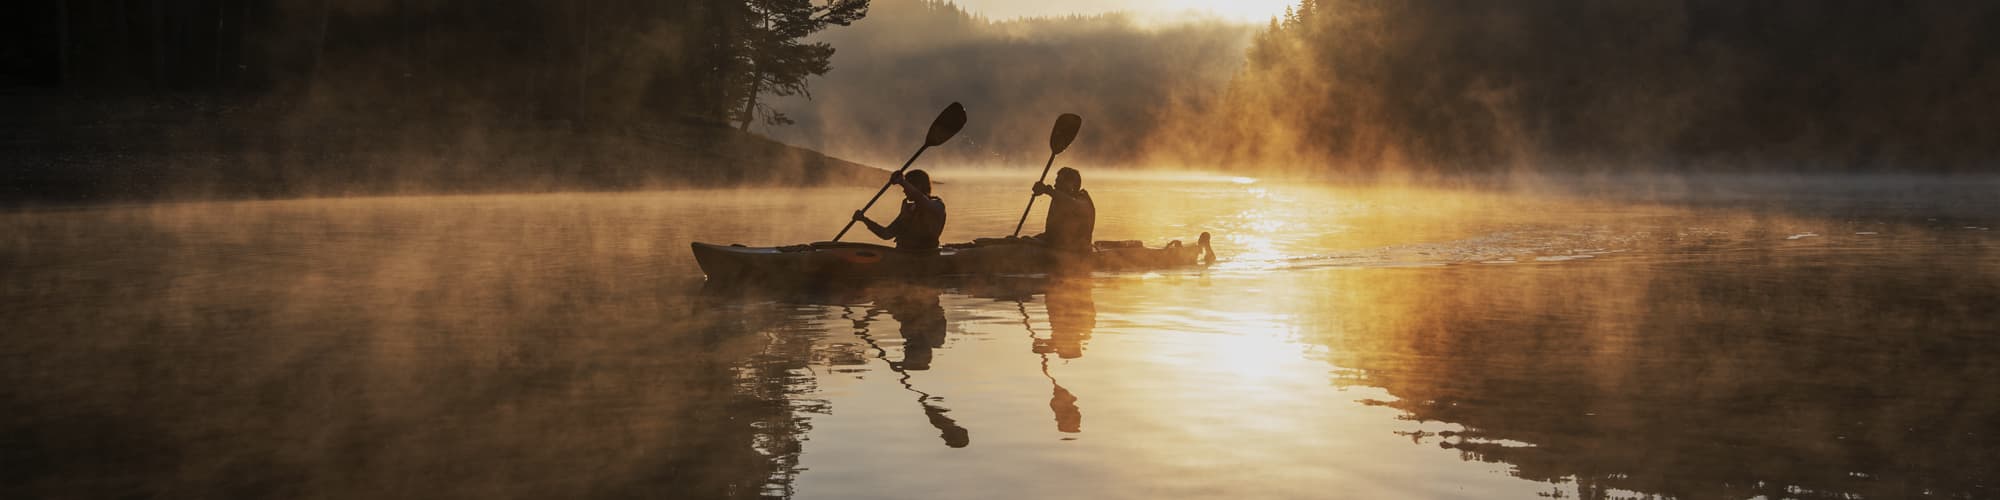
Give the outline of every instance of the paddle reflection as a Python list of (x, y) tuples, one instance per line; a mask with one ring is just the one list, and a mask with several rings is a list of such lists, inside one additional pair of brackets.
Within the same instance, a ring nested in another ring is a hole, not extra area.
[[(1052, 394), (1049, 403), (1059, 433), (1081, 433), (1082, 413), (1076, 396), (1061, 384), (1051, 370), (1049, 354), (1054, 354), (1063, 359), (1081, 358), (1096, 321), (1095, 305), (1092, 295), (1092, 281), (1087, 277), (1060, 279), (1036, 279), (986, 284), (971, 290), (973, 295), (1013, 301), (1021, 317), (1022, 328), (1030, 338), (1031, 351), (1040, 357), (1039, 367), (1042, 375), (1050, 381)], [(1025, 305), (1033, 299), (1036, 292), (1042, 292), (1049, 331), (1046, 337), (1036, 330), (1033, 316)]]
[(902, 370), (929, 370), (935, 349), (943, 347), (946, 334), (946, 320), (937, 289), (921, 287), (897, 287), (876, 292), (874, 300), (876, 308), (889, 314), (899, 325), (899, 331), (904, 340), (904, 359), (891, 365), (899, 364)]
[(1052, 285), (1045, 295), (1045, 303), (1049, 316), (1051, 335), (1049, 339), (1036, 339), (1035, 352), (1041, 355), (1041, 370), (1052, 383), (1052, 395), (1049, 405), (1053, 413), (1059, 433), (1081, 433), (1082, 414), (1077, 402), (1078, 398), (1060, 384), (1050, 372), (1047, 354), (1052, 351), (1066, 359), (1082, 357), (1085, 341), (1089, 339), (1096, 318), (1090, 280), (1063, 280)]
[[(940, 398), (918, 389), (912, 382), (911, 371), (930, 370), (935, 348), (943, 347), (946, 336), (946, 321), (939, 297), (939, 289), (924, 286), (908, 285), (867, 290), (874, 303), (861, 318), (854, 320), (856, 336), (863, 340), (890, 369), (899, 375), (898, 382), (905, 390), (917, 395), (916, 399), (931, 426), (940, 431), (940, 437), (948, 447), (961, 448), (969, 445), (969, 431), (947, 415), (950, 410), (935, 403)], [(884, 312), (896, 321), (904, 343), (902, 360), (892, 360), (872, 332), (873, 325)], [(852, 318), (852, 307), (844, 306), (848, 317)]]

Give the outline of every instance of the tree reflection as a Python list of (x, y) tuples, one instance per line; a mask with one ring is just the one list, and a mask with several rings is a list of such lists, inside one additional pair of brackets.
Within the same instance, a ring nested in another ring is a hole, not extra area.
[(1519, 477), (1550, 482), (1575, 481), (1585, 497), (1600, 498), (1617, 489), (1692, 498), (1981, 496), (1991, 491), (1991, 465), (2000, 462), (2000, 443), (1990, 424), (2000, 420), (2000, 389), (1987, 381), (2000, 379), (2000, 341), (1991, 336), (2000, 316), (1989, 304), (2000, 303), (1995, 283), (1962, 254), (1939, 251), (1932, 257), (1859, 262), (1835, 257), (1785, 259), (1753, 254), (1745, 264), (1618, 263), (1325, 273), (1306, 289), (1339, 290), (1301, 304), (1321, 325), (1332, 362), (1361, 374), (1351, 382), (1382, 387), (1398, 400), (1377, 403), (1402, 410), (1413, 420), (1458, 423), (1467, 429), (1412, 439), (1460, 451), (1467, 460), (1510, 463)]

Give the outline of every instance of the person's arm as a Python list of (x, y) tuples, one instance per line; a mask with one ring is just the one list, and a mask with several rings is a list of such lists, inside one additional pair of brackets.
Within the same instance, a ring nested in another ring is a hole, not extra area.
[(920, 188), (906, 179), (908, 178), (900, 172), (896, 172), (891, 175), (890, 182), (899, 185), (902, 189), (906, 199), (912, 201), (921, 203), (929, 197), (922, 192)]
[[(867, 217), (863, 211), (858, 210), (853, 213), (853, 220), (861, 222), (873, 233), (879, 238), (884, 240), (893, 239), (893, 233), (890, 229), (873, 221)], [(892, 226), (897, 222), (892, 222)], [(902, 218), (899, 216), (898, 221)]]
[[(1033, 186), (1034, 193), (1038, 195), (1046, 195), (1050, 197), (1067, 201), (1075, 201), (1081, 197), (1076, 193), (1069, 193), (1058, 190), (1047, 184), (1042, 183), (1038, 183)], [(1087, 197), (1080, 198), (1087, 201)]]

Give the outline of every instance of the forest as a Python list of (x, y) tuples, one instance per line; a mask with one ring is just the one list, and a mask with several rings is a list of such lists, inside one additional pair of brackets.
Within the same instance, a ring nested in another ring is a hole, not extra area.
[(2000, 135), (2000, 4), (1979, 1), (1887, 2), (1844, 0), (1646, 0), (1617, 2), (1424, 0), (1304, 0), (1256, 34), (1241, 70), (1218, 101), (1167, 121), (1174, 130), (1156, 136), (1154, 162), (1274, 166), (1328, 175), (1410, 170), (1436, 173), (1653, 171), (1658, 172), (1992, 172)]
[(64, 198), (149, 198), (164, 194), (278, 196), (394, 191), (468, 191), (643, 187), (688, 182), (805, 182), (858, 177), (869, 169), (732, 130), (786, 119), (758, 99), (804, 93), (807, 78), (827, 72), (834, 48), (804, 39), (819, 30), (851, 24), (868, 14), (867, 0), (759, 0), (660, 2), (633, 0), (320, 0), (123, 0), (107, 2), (43, 1), (10, 3), (5, 9), (13, 42), (0, 57), (0, 100), (8, 111), (6, 153), (13, 195)]
[(801, 38), (828, 27), (849, 25), (867, 15), (867, 0), (767, 0), (660, 2), (633, 0), (333, 0), (311, 1), (234, 0), (120, 1), (104, 2), (39, 1), (11, 4), (16, 42), (2, 60), (9, 86), (56, 88), (91, 95), (227, 96), (372, 117), (478, 117), (613, 122), (659, 116), (743, 123), (777, 118), (757, 102), (758, 94), (789, 95), (801, 91), (805, 77), (826, 73), (833, 50), (825, 44), (805, 43)]
[(1845, 0), (1641, 0), (1625, 2), (1421, 0), (1304, 0), (1263, 27), (1205, 19), (1146, 24), (1123, 14), (996, 20), (935, 0), (576, 0), (127, 0), (92, 2), (45, 0), (1, 6), (10, 40), (0, 47), (0, 150), (9, 182), (0, 197), (64, 200), (223, 196), (269, 197), (374, 193), (656, 188), (689, 185), (861, 182), (874, 170), (812, 150), (884, 165), (905, 155), (910, 135), (944, 103), (964, 101), (975, 116), (962, 138), (935, 152), (934, 162), (987, 165), (1031, 164), (1050, 117), (1068, 111), (1086, 116), (1085, 133), (1068, 159), (1088, 165), (1365, 178), (1386, 173), (1505, 175), (1527, 172), (1991, 172), (2000, 137), (2000, 4), (1970, 0), (1906, 3)]

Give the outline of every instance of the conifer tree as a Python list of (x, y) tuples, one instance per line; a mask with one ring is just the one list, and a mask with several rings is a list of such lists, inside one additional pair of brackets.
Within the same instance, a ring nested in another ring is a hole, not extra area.
[(830, 60), (835, 48), (825, 42), (805, 43), (807, 36), (832, 26), (846, 26), (866, 15), (870, 0), (745, 0), (747, 23), (739, 52), (745, 60), (743, 75), (738, 75), (732, 102), (741, 102), (741, 107), (734, 117), (743, 131), (758, 121), (774, 125), (791, 124), (790, 119), (759, 100), (764, 93), (777, 96), (810, 95), (806, 81), (809, 77), (822, 75), (831, 69)]

